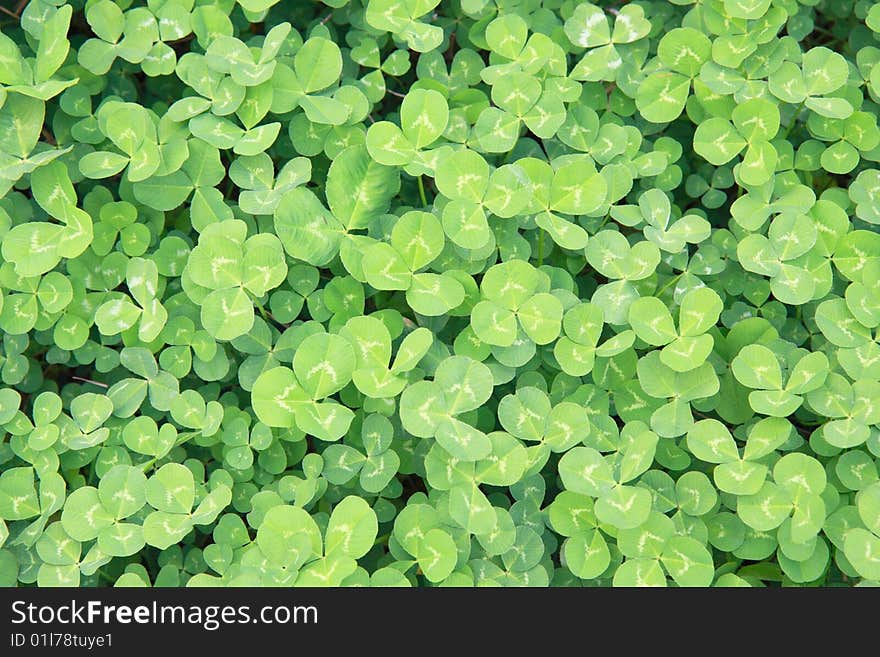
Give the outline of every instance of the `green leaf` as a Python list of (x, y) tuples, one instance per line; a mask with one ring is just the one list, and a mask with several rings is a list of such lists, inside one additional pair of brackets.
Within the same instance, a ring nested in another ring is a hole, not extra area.
[(228, 289), (216, 290), (207, 295), (204, 299), (201, 306), (201, 321), (207, 331), (215, 338), (219, 340), (232, 340), (247, 333), (253, 325), (254, 317), (253, 304), (244, 291), (238, 287)]
[(848, 74), (847, 64), (843, 56), (825, 47), (821, 46), (809, 49), (803, 56), (803, 67), (804, 77), (807, 87), (807, 92), (811, 95), (823, 95), (834, 91), (841, 87), (846, 81)]
[(410, 287), (412, 279), (412, 273), (401, 254), (390, 245), (383, 242), (378, 242), (370, 246), (362, 255), (361, 265), (367, 282), (374, 287), (381, 290), (406, 290)]
[(427, 212), (411, 211), (406, 213), (397, 220), (391, 234), (391, 243), (395, 250), (402, 256), (410, 270), (414, 272), (419, 270), (431, 263), (439, 256), (442, 251), (444, 244), (443, 228), (435, 216)]
[(451, 488), (449, 495), (449, 514), (457, 524), (470, 533), (480, 535), (491, 532), (497, 523), (497, 518), (489, 501), (477, 485), (461, 485)]
[(461, 421), (451, 418), (440, 422), (435, 435), (437, 441), (452, 457), (465, 461), (477, 461), (486, 457), (491, 453), (492, 445), (488, 437), (482, 432)]
[(330, 518), (325, 537), (326, 552), (328, 556), (338, 553), (356, 559), (365, 555), (372, 547), (378, 532), (378, 525), (375, 513), (361, 497), (349, 496), (339, 502), (334, 508)]
[(399, 176), (393, 168), (374, 162), (370, 157), (366, 147), (361, 145), (348, 147), (335, 157), (328, 172), (326, 193), (329, 206), (336, 218), (350, 230), (368, 227), (371, 221), (387, 210), (389, 201), (399, 190)]
[(40, 503), (37, 494), (34, 481), (34, 469), (30, 467), (13, 467), (5, 470), (0, 476), (0, 518), (7, 520), (24, 520), (36, 516), (40, 513)]
[(533, 296), (520, 306), (517, 312), (517, 316), (526, 334), (537, 344), (548, 344), (559, 336), (563, 314), (563, 308), (561, 303), (554, 295), (547, 293), (540, 293)]
[(158, 511), (170, 513), (190, 514), (195, 496), (194, 479), (191, 471), (184, 466), (176, 463), (167, 463), (157, 470), (155, 474), (145, 484), (146, 501)]
[(589, 533), (577, 534), (566, 540), (562, 547), (566, 565), (574, 575), (582, 579), (595, 579), (605, 572), (610, 564), (610, 552), (606, 541), (597, 530)]
[(728, 493), (741, 496), (748, 495), (754, 495), (758, 492), (765, 481), (767, 473), (767, 467), (761, 464), (747, 461), (732, 461), (719, 466), (714, 470), (713, 477), (719, 490)]
[(446, 155), (442, 160), (438, 169), (435, 181), (440, 192), (449, 198), (455, 200), (468, 200), (478, 203), (482, 200), (487, 188), (489, 179), (489, 168), (482, 156), (472, 150), (459, 150)]
[(737, 512), (741, 519), (751, 528), (758, 531), (768, 531), (777, 528), (792, 511), (792, 500), (790, 495), (785, 489), (770, 482), (766, 482), (756, 494), (743, 496), (738, 502)]
[(103, 507), (117, 520), (125, 518), (132, 515), (141, 509), (147, 501), (146, 494), (147, 480), (143, 473), (140, 469), (131, 466), (119, 465), (112, 468), (103, 475), (98, 487), (98, 497)]
[(755, 389), (777, 390), (783, 388), (781, 369), (774, 353), (766, 347), (756, 344), (752, 344), (743, 348), (731, 362), (731, 370), (738, 381), (745, 386)]
[(714, 566), (711, 554), (700, 542), (693, 538), (685, 536), (675, 536), (669, 540), (664, 548), (660, 559), (663, 566), (679, 586), (705, 587), (711, 585), (715, 574)]
[(724, 165), (731, 160), (745, 148), (747, 141), (741, 136), (730, 122), (725, 119), (717, 117), (712, 117), (700, 123), (695, 131), (693, 145), (694, 151), (710, 163), (716, 166)]
[(412, 89), (403, 99), (400, 110), (402, 131), (407, 140), (416, 148), (423, 148), (434, 142), (445, 130), (448, 122), (449, 112), (446, 99), (439, 92), (429, 89)]
[(633, 302), (629, 309), (629, 322), (638, 337), (651, 345), (660, 346), (667, 344), (675, 339), (677, 335), (672, 316), (664, 303), (655, 297), (643, 297)]
[(880, 538), (861, 528), (855, 528), (847, 532), (844, 545), (845, 555), (861, 577), (872, 580), (880, 579)]
[(600, 521), (621, 529), (630, 529), (640, 526), (650, 515), (652, 495), (647, 489), (633, 486), (616, 486), (608, 493), (598, 499), (595, 508), (597, 517)]
[(432, 582), (441, 582), (451, 574), (455, 567), (458, 556), (456, 546), (451, 536), (445, 531), (439, 528), (428, 530), (420, 543), (417, 558), (420, 568), (428, 580)]
[(660, 40), (657, 49), (657, 55), (665, 66), (678, 73), (693, 78), (698, 74), (702, 66), (711, 56), (711, 42), (703, 33), (690, 27), (673, 28), (666, 32)]
[(880, 344), (880, 64), (880, 9), (869, 2), (723, 0), (658, 2), (369, 0), (302, 3), (273, 0), (22, 1), (0, 21), (0, 586), (759, 586), (866, 586), (880, 581)]
[(287, 253), (293, 257), (316, 266), (326, 265), (338, 252), (343, 226), (321, 203), (311, 191), (298, 187), (283, 195), (274, 214), (274, 228)]
[(453, 356), (444, 360), (435, 372), (434, 381), (444, 392), (448, 413), (456, 414), (477, 409), (488, 400), (492, 393), (494, 385), (494, 380), (491, 370), (484, 364), (465, 356)]
[(666, 587), (666, 579), (658, 561), (653, 559), (637, 559), (628, 559), (621, 564), (614, 573), (613, 585), (617, 587)]
[(712, 419), (704, 419), (695, 423), (687, 434), (687, 444), (688, 450), (701, 460), (710, 463), (726, 463), (740, 459), (739, 453), (735, 442), (728, 429), (719, 421)]
[(65, 502), (61, 518), (61, 523), (66, 532), (75, 540), (84, 541), (96, 538), (101, 531), (113, 524), (114, 519), (110, 512), (105, 509), (101, 503), (97, 489), (89, 486), (84, 486), (72, 492)]
[(8, 97), (0, 109), (0, 151), (19, 158), (26, 158), (33, 150), (39, 140), (45, 114), (45, 103), (41, 100), (20, 94), (14, 94)]
[(611, 468), (599, 452), (592, 448), (579, 446), (572, 449), (565, 453), (559, 463), (559, 472), (566, 489), (576, 493), (598, 497), (609, 493), (614, 485), (614, 481)]
[(304, 92), (309, 93), (323, 89), (334, 83), (339, 77), (342, 67), (342, 57), (338, 46), (328, 39), (320, 37), (312, 37), (306, 41), (296, 54), (294, 58), (294, 69)]
[(576, 9), (571, 16), (565, 23), (565, 32), (573, 44), (582, 47), (594, 47), (603, 45), (611, 41), (611, 35), (607, 19), (601, 9), (590, 3), (582, 3)]
[[(866, 527), (875, 534), (880, 535), (880, 517), (877, 512), (880, 508), (880, 485), (875, 483), (867, 488), (860, 492), (857, 498), (857, 506), (859, 514)], [(819, 475), (814, 474), (814, 485), (819, 483)]]
[(312, 399), (322, 399), (341, 389), (350, 382), (354, 368), (354, 349), (347, 340), (337, 335), (319, 333), (307, 337), (299, 346), (293, 360), (293, 368), (297, 381)]
[(37, 53), (35, 72), (35, 82), (43, 82), (49, 79), (63, 63), (67, 56), (70, 44), (67, 38), (67, 34), (74, 9), (68, 5), (63, 5), (43, 24), (42, 32)]
[(146, 517), (143, 524), (143, 539), (146, 544), (163, 550), (180, 541), (192, 530), (192, 523), (189, 517), (185, 515), (160, 511), (154, 511)]
[[(639, 85), (636, 100), (639, 111), (645, 119), (653, 123), (667, 123), (677, 118), (684, 109), (690, 87), (690, 81), (688, 77), (675, 72), (662, 71), (651, 74)], [(700, 151), (697, 147), (695, 135), (695, 150)], [(700, 124), (698, 131), (702, 128), (706, 124)]]

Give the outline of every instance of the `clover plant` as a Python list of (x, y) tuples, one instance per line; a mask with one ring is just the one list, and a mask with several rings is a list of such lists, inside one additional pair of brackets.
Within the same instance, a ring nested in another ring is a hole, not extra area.
[(0, 13), (0, 586), (846, 586), (880, 584), (880, 4), (862, 0), (4, 0)]

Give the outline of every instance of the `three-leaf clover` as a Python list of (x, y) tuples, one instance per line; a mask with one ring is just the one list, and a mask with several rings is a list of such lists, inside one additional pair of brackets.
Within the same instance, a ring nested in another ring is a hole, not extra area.
[(713, 349), (714, 339), (706, 332), (717, 322), (723, 307), (721, 299), (712, 289), (704, 287), (689, 291), (682, 297), (679, 312), (678, 328), (676, 329), (672, 316), (665, 304), (655, 297), (643, 297), (636, 300), (629, 306), (629, 321), (636, 335), (642, 340), (653, 346), (664, 347), (659, 353), (660, 362), (678, 373), (695, 369), (704, 363)]
[(805, 395), (823, 387), (829, 372), (828, 358), (821, 352), (805, 354), (791, 366), (785, 384), (779, 362), (772, 350), (762, 344), (754, 344), (743, 347), (731, 363), (731, 369), (738, 382), (753, 391), (749, 393), (749, 404), (757, 413), (777, 417), (787, 417), (800, 407)]
[(755, 98), (736, 105), (729, 120), (721, 117), (711, 117), (700, 123), (695, 131), (693, 145), (695, 152), (715, 166), (725, 165), (746, 148), (745, 154), (738, 170), (738, 177), (746, 185), (753, 186), (762, 185), (771, 179), (776, 169), (778, 154), (770, 142), (777, 134), (780, 124), (779, 108), (767, 99)]
[(202, 325), (217, 340), (231, 340), (247, 333), (253, 325), (254, 317), (253, 300), (265, 296), (268, 291), (280, 285), (287, 275), (287, 265), (281, 241), (272, 234), (260, 234), (247, 237), (247, 225), (242, 221), (235, 220), (208, 225), (201, 234), (198, 245), (193, 249), (183, 274), (184, 279), (192, 283), (186, 292), (200, 301)]

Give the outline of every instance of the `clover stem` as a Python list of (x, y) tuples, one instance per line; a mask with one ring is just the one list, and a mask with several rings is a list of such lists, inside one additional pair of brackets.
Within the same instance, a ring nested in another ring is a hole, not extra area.
[(428, 204), (425, 191), (422, 174), (417, 177), (420, 198), (422, 205), (426, 207)]
[[(173, 447), (178, 447), (197, 435), (201, 435), (201, 431), (192, 431), (188, 432), (179, 433)], [(143, 472), (145, 472), (156, 463), (159, 457), (155, 457), (143, 463), (139, 466)]]
[(259, 311), (264, 320), (275, 325), (283, 330), (287, 330), (288, 326), (277, 320), (267, 311), (259, 300), (254, 299), (254, 303)]
[(267, 312), (262, 304), (258, 299), (254, 298), (254, 304), (258, 309), (261, 315), (266, 321), (271, 320)]
[(815, 25), (813, 27), (813, 31), (818, 33), (821, 34), (832, 37), (837, 38), (831, 31)]
[(785, 133), (782, 138), (787, 139), (796, 124), (797, 118), (801, 111), (804, 106), (806, 98), (800, 102), (795, 111), (793, 115), (790, 123)]
[(662, 288), (661, 288), (656, 292), (656, 296), (658, 296), (664, 292), (672, 285), (676, 283), (680, 278), (683, 275), (680, 273), (665, 283)]
[(538, 234), (537, 246), (538, 252), (538, 267), (542, 266), (544, 257), (544, 231), (540, 230)]
[(175, 447), (181, 445), (186, 442), (190, 439), (196, 436), (201, 434), (201, 431), (190, 431), (188, 432), (184, 432), (180, 434), (175, 442)]
[(153, 458), (139, 465), (141, 469), (144, 473), (145, 472), (151, 467), (154, 465), (157, 459)]
[(91, 384), (103, 388), (109, 388), (108, 384), (103, 383), (86, 378), (77, 376), (72, 376), (71, 379), (78, 381)]

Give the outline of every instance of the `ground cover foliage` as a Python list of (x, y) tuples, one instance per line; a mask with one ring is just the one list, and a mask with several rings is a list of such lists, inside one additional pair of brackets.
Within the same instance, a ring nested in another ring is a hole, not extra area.
[(5, 0), (0, 8), (0, 329), (0, 584), (54, 586), (370, 585), (635, 586), (850, 585), (880, 582), (880, 129), (880, 5), (864, 0), (685, 0), (596, 3), (567, 0)]

